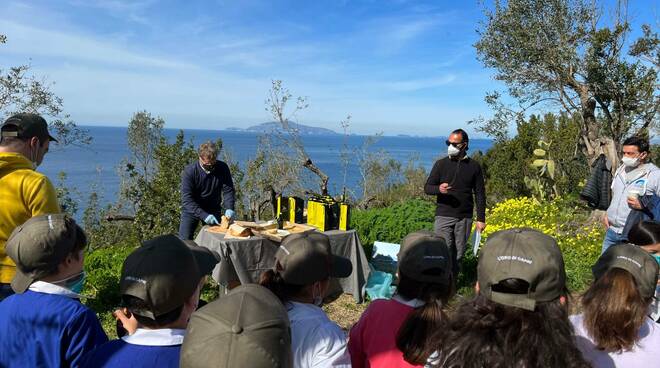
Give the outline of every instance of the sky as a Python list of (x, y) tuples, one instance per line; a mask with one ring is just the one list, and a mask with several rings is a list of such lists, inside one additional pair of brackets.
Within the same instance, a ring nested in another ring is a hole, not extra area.
[[(341, 121), (351, 115), (350, 133), (375, 134), (445, 135), (453, 129), (467, 126), (467, 121), (490, 113), (483, 99), (486, 92), (503, 88), (477, 59), (473, 45), (478, 38), (476, 29), (482, 16), (479, 1), (334, 0), (308, 1), (245, 0), (236, 1), (98, 0), (18, 1), (0, 0), (0, 34), (7, 35), (7, 44), (0, 46), (0, 68), (29, 63), (34, 74), (55, 83), (52, 88), (64, 101), (65, 111), (80, 125), (126, 126), (134, 111), (145, 110), (164, 118), (169, 128), (223, 129), (230, 127), (245, 127), (272, 120), (265, 108), (265, 101), (272, 80), (281, 80), (294, 96), (306, 96), (310, 106), (296, 116), (297, 122), (341, 131)], [(631, 0), (630, 5), (633, 25), (657, 21), (658, 0)]]

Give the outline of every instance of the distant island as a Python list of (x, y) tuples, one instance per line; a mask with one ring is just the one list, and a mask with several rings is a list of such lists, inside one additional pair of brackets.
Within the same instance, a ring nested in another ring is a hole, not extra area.
[[(266, 133), (275, 131), (282, 130), (280, 123), (276, 122), (268, 122), (249, 127), (244, 129), (245, 128), (230, 127), (225, 130), (232, 131), (251, 132), (262, 133)], [(339, 133), (329, 129), (325, 128), (309, 126), (301, 124), (290, 122), (290, 126), (298, 131), (299, 135), (339, 135)]]

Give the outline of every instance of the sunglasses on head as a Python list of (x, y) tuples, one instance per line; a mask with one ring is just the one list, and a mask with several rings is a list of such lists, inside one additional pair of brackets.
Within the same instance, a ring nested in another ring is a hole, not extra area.
[(459, 143), (450, 142), (449, 140), (445, 140), (447, 141), (445, 142), (447, 146), (450, 146), (451, 145), (458, 148), (459, 147), (463, 145), (465, 143), (463, 142), (457, 142)]

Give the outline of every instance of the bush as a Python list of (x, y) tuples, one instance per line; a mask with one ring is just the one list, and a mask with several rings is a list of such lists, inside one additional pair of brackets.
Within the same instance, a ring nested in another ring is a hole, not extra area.
[(114, 309), (120, 305), (119, 283), (122, 265), (126, 258), (134, 248), (127, 246), (115, 246), (113, 247), (103, 247), (91, 252), (86, 256), (85, 263), (87, 278), (85, 289), (85, 294), (91, 294), (91, 298), (86, 299), (86, 304), (98, 314), (102, 324), (109, 336), (114, 336), (114, 318), (111, 314)]
[(526, 197), (520, 197), (501, 202), (487, 211), (487, 227), (482, 236), (482, 246), (489, 235), (500, 230), (519, 227), (527, 227), (536, 229), (556, 239), (563, 254), (566, 269), (568, 286), (571, 291), (581, 291), (591, 282), (591, 267), (599, 257), (604, 231), (599, 223), (587, 223), (588, 213), (565, 198), (542, 203)]
[(384, 208), (356, 211), (351, 214), (351, 228), (356, 229), (368, 259), (371, 259), (374, 241), (379, 241), (395, 243), (400, 243), (404, 236), (412, 232), (423, 229), (432, 230), (433, 226), (435, 210), (435, 205), (428, 201), (416, 199)]

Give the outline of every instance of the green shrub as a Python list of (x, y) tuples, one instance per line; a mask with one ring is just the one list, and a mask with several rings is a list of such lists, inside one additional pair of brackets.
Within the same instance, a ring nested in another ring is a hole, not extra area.
[(370, 259), (372, 255), (374, 242), (379, 241), (395, 243), (399, 243), (408, 234), (415, 231), (424, 229), (432, 230), (434, 221), (435, 205), (431, 202), (415, 199), (388, 207), (384, 208), (374, 209), (359, 211), (354, 211), (351, 216), (351, 227), (357, 230), (361, 242), (365, 250), (366, 255)]
[(119, 283), (122, 265), (126, 258), (134, 248), (126, 246), (116, 246), (112, 247), (104, 247), (93, 251), (86, 256), (85, 263), (86, 274), (88, 275), (85, 287), (85, 293), (92, 296), (86, 300), (86, 304), (98, 314), (104, 328), (110, 336), (114, 336), (114, 318), (111, 314), (120, 303)]

